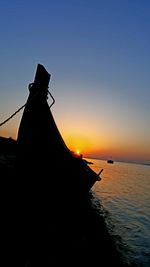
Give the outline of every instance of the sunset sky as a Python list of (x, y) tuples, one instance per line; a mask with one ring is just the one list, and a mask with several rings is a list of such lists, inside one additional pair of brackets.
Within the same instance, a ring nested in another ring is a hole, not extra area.
[[(0, 123), (26, 102), (28, 95), (28, 84), (33, 81), (37, 64), (43, 64), (47, 70), (52, 75), (49, 88), (56, 101), (55, 105), (51, 109), (57, 125), (66, 143), (70, 149), (81, 152), (84, 156), (104, 158), (111, 157), (115, 160), (150, 163), (150, 1), (146, 0), (42, 0), (12, 0), (0, 0)], [(0, 136), (16, 138), (22, 112), (14, 118), (0, 129)]]

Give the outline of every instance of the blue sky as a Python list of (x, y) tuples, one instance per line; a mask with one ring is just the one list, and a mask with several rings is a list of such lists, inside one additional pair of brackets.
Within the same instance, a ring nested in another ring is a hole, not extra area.
[[(52, 110), (57, 124), (66, 142), (71, 145), (71, 136), (89, 140), (90, 148), (89, 155), (104, 157), (112, 156), (118, 159), (145, 162), (150, 162), (150, 74), (150, 55), (149, 51), (150, 43), (150, 1), (142, 0), (119, 1), (113, 0), (98, 1), (94, 0), (74, 0), (36, 1), (32, 0), (20, 1), (5, 0), (0, 2), (0, 51), (1, 55), (0, 68), (0, 121), (6, 118), (26, 101), (28, 94), (27, 85), (33, 80), (37, 63), (43, 64), (52, 75), (50, 83), (50, 89), (56, 100), (56, 103)], [(0, 135), (16, 137), (17, 129), (21, 116), (21, 114), (6, 125), (0, 128)], [(84, 154), (89, 149), (85, 148)]]

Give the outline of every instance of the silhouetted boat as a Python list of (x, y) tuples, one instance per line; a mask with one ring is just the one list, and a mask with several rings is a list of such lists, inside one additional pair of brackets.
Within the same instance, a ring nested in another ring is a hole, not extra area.
[(107, 163), (113, 164), (115, 162), (111, 159), (109, 159), (108, 158)]
[[(18, 132), (17, 142), (13, 143), (13, 154), (17, 155), (16, 159), (15, 172), (8, 172), (7, 177), (3, 171), (2, 180), (7, 185), (2, 187), (3, 200), (2, 211), (2, 255), (4, 258), (5, 266), (12, 266), (15, 262), (15, 266), (62, 266), (60, 265), (71, 266), (83, 265), (97, 266), (97, 261), (105, 262), (107, 267), (117, 255), (112, 245), (112, 241), (108, 235), (102, 218), (99, 217), (97, 210), (94, 210), (90, 203), (85, 201), (84, 205), (76, 205), (78, 202), (91, 188), (97, 180), (100, 180), (100, 175), (103, 169), (97, 174), (86, 164), (90, 163), (79, 157), (75, 157), (72, 152), (68, 149), (56, 125), (47, 101), (48, 87), (50, 76), (42, 65), (38, 65), (34, 83), (29, 86), (30, 93), (22, 116)], [(114, 266), (123, 266), (119, 264)], [(12, 151), (8, 148), (8, 152)]]
[(38, 198), (41, 197), (50, 197), (51, 199), (55, 196), (56, 200), (56, 192), (58, 193), (58, 197), (61, 201), (67, 197), (68, 200), (78, 200), (91, 189), (95, 182), (101, 179), (98, 174), (93, 171), (82, 158), (76, 157), (73, 154), (66, 145), (58, 129), (54, 119), (47, 101), (48, 92), (48, 86), (50, 78), (50, 74), (46, 70), (43, 65), (38, 64), (35, 77), (34, 83), (29, 85), (29, 96), (23, 113), (18, 132), (17, 141), (18, 145), (17, 166), (18, 174), (24, 177), (24, 184), (22, 187), (27, 191), (29, 195), (36, 194)]

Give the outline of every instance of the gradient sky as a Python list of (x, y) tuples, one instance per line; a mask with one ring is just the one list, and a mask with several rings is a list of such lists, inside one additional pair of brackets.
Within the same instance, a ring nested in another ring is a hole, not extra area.
[[(123, 160), (150, 163), (150, 0), (144, 0), (39, 0), (17, 0), (0, 0), (0, 123), (26, 102), (28, 95), (28, 84), (33, 81), (36, 68), (39, 62), (51, 73), (50, 90), (57, 102), (51, 109), (58, 127), (69, 148), (75, 150), (80, 150), (83, 155), (104, 158), (112, 157), (116, 160)], [(22, 111), (14, 118), (0, 129), (0, 136), (9, 136), (16, 138)]]

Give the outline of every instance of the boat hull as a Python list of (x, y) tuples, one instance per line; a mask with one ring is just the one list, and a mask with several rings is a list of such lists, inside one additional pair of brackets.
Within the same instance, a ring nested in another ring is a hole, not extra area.
[[(29, 96), (23, 113), (18, 132), (17, 142), (18, 146), (17, 165), (19, 175), (23, 175), (25, 180), (26, 187), (29, 189), (31, 187), (38, 186), (37, 191), (42, 190), (44, 195), (46, 189), (51, 191), (51, 193), (57, 189), (62, 199), (62, 193), (64, 196), (70, 192), (70, 197), (77, 199), (79, 199), (87, 193), (98, 179), (98, 175), (91, 169), (83, 159), (76, 158), (68, 148), (65, 143), (59, 131), (47, 102), (47, 94), (46, 85), (48, 88), (48, 81), (50, 76), (43, 66), (38, 65), (34, 83), (31, 85)], [(36, 177), (42, 177), (39, 179)]]

